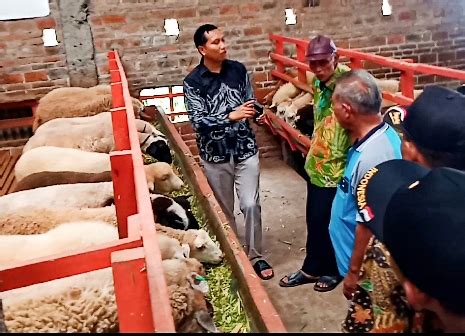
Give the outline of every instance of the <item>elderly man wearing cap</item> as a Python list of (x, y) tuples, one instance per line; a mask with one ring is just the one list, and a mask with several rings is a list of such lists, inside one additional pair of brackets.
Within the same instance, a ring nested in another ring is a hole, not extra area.
[(301, 269), (283, 277), (279, 284), (283, 287), (292, 287), (308, 283), (316, 283), (313, 288), (318, 291), (329, 291), (336, 287), (341, 280), (337, 269), (335, 257), (328, 230), (332, 202), (336, 192), (336, 187), (343, 174), (347, 152), (350, 143), (347, 132), (339, 125), (334, 114), (331, 98), (336, 85), (336, 80), (340, 75), (351, 70), (346, 66), (338, 63), (338, 58), (336, 46), (330, 38), (323, 36), (318, 36), (310, 40), (306, 54), (311, 71), (315, 74), (312, 84), (314, 95), (314, 131), (304, 167), (311, 181), (307, 185), (307, 198), (306, 213), (307, 231), (306, 256)]
[[(377, 206), (370, 206), (367, 199), (385, 199), (386, 191), (375, 193), (370, 191), (373, 171), (370, 171), (357, 188), (357, 203), (359, 212), (364, 223), (374, 235), (370, 240), (366, 249), (358, 283), (354, 293), (349, 311), (342, 327), (345, 332), (421, 332), (430, 329), (431, 318), (426, 314), (416, 312), (406, 302), (406, 296), (399, 279), (392, 267), (392, 258), (382, 239), (381, 221), (378, 208), (385, 203), (376, 200)], [(441, 167), (449, 167), (465, 171), (465, 96), (451, 90), (437, 86), (428, 86), (407, 110), (399, 114), (406, 116), (399, 129), (403, 133), (402, 152), (404, 159), (414, 161), (428, 168)], [(397, 163), (382, 165), (385, 171), (382, 175), (376, 172), (377, 179), (383, 177), (389, 180), (403, 180), (403, 166), (409, 167), (409, 162)], [(448, 287), (449, 281), (438, 280), (437, 286)], [(418, 205), (422, 212), (428, 213), (428, 208)], [(392, 173), (392, 178), (386, 178), (388, 173)], [(445, 224), (448, 220), (444, 220), (437, 225)], [(415, 238), (408, 237), (412, 242)], [(429, 259), (429, 254), (424, 256)], [(434, 271), (434, 266), (429, 270)]]

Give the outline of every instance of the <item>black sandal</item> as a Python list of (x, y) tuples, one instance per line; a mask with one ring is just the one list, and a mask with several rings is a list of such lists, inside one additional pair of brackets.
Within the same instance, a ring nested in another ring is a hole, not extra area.
[[(255, 271), (260, 278), (264, 280), (268, 280), (274, 277), (274, 273), (272, 268), (265, 260), (261, 259), (254, 263), (253, 267)], [(272, 270), (272, 274), (268, 276), (265, 276), (261, 273), (265, 270), (267, 270), (270, 269)]]
[[(321, 276), (314, 286), (314, 290), (320, 292), (327, 292), (332, 290), (336, 288), (339, 283), (344, 279), (344, 277), (337, 275), (339, 276)], [(321, 284), (326, 284), (326, 286), (321, 286)]]
[[(279, 285), (282, 287), (293, 287), (309, 283), (313, 283), (317, 281), (321, 277), (315, 276), (308, 276), (303, 273), (301, 269), (289, 275), (287, 275), (280, 279)], [(286, 278), (288, 279), (285, 283), (284, 279)]]

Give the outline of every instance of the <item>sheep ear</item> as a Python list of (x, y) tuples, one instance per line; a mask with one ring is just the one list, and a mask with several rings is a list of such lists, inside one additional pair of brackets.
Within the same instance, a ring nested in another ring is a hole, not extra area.
[(188, 281), (193, 289), (199, 291), (203, 294), (208, 294), (209, 288), (208, 284), (205, 278), (201, 276), (197, 273), (192, 271), (188, 277)]
[(199, 311), (194, 314), (194, 315), (196, 319), (200, 326), (201, 326), (206, 330), (213, 333), (217, 333), (219, 332), (215, 325), (214, 324), (212, 317), (205, 311)]
[(187, 244), (182, 244), (182, 248), (183, 254), (185, 257), (185, 258), (189, 258), (190, 256), (190, 246)]
[(200, 248), (204, 245), (204, 241), (201, 236), (197, 236), (194, 241), (194, 245), (196, 248)]

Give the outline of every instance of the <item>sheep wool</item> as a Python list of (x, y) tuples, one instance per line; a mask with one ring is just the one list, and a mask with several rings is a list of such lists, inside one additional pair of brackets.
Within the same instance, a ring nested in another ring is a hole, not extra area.
[(15, 176), (18, 181), (32, 174), (47, 171), (59, 172), (60, 171), (70, 171), (84, 173), (100, 173), (111, 170), (109, 154), (103, 153), (86, 152), (82, 150), (71, 148), (65, 148), (49, 146), (43, 146), (29, 150), (20, 157), (15, 166)]
[(223, 258), (223, 254), (220, 248), (218, 247), (205, 230), (201, 229), (196, 230), (190, 229), (186, 231), (173, 229), (156, 223), (156, 230), (170, 237), (177, 239), (182, 244), (188, 244), (190, 249), (190, 257), (197, 259), (198, 261), (213, 264), (217, 264), (221, 262)]
[(25, 287), (0, 293), (4, 303), (5, 323), (10, 332), (90, 332), (94, 333), (117, 332), (118, 328), (117, 310), (114, 292), (112, 272), (110, 268)]
[[(33, 132), (42, 124), (50, 120), (61, 117), (69, 118), (76, 117), (91, 116), (103, 112), (110, 111), (112, 107), (112, 99), (111, 90), (109, 85), (90, 88), (72, 87), (58, 88), (51, 91), (41, 98), (38, 105), (36, 113), (36, 117), (33, 124)], [(138, 99), (132, 98), (134, 113), (137, 119), (144, 108), (144, 106)]]
[(286, 83), (279, 88), (274, 95), (272, 99), (272, 105), (269, 107), (273, 107), (278, 105), (284, 101), (288, 99), (291, 99), (297, 96), (301, 91), (301, 90), (296, 87), (291, 83)]
[(98, 183), (83, 183), (56, 185), (16, 192), (0, 197), (0, 214), (8, 212), (19, 211), (26, 209), (30, 210), (40, 208), (60, 208), (64, 207), (81, 208), (91, 208), (104, 207), (113, 203), (113, 186), (112, 182), (100, 182)]
[(9, 263), (43, 257), (54, 254), (78, 250), (117, 240), (119, 239), (117, 228), (108, 223), (96, 221), (80, 221), (61, 224), (45, 233), (32, 235), (0, 235), (0, 264)]
[(45, 233), (62, 223), (78, 221), (102, 221), (117, 227), (116, 211), (114, 205), (109, 206), (96, 208), (48, 208), (24, 209), (20, 211), (8, 211), (0, 214), (0, 235), (28, 235)]

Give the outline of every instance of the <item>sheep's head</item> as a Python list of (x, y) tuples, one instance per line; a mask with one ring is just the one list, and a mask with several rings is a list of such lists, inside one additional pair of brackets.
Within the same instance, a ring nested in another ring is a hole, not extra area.
[(190, 232), (194, 238), (191, 247), (190, 256), (202, 262), (212, 264), (217, 264), (221, 262), (223, 258), (223, 254), (221, 250), (213, 241), (206, 231), (202, 229), (196, 230), (189, 230), (186, 232)]
[(168, 163), (162, 162), (157, 162), (144, 166), (148, 185), (150, 191), (160, 193), (168, 193), (176, 190), (180, 190), (184, 184), (182, 180), (176, 175), (171, 167)]
[(151, 143), (145, 148), (145, 153), (149, 155), (158, 161), (163, 162), (165, 162), (171, 164), (172, 162), (172, 157), (171, 152), (166, 140), (159, 137), (153, 137), (153, 135), (150, 136), (153, 138)]
[(197, 220), (193, 214), (192, 212), (191, 205), (189, 201), (190, 195), (181, 195), (173, 198), (174, 200), (175, 201), (183, 207), (186, 213), (188, 220), (188, 229), (200, 229), (200, 227)]
[(141, 118), (145, 108), (143, 104), (139, 99), (131, 97), (135, 117), (137, 118)]

